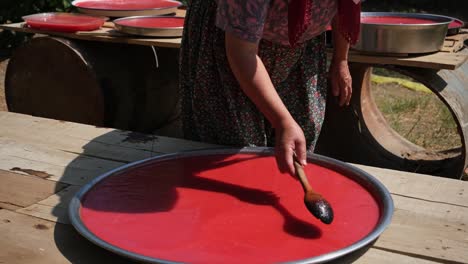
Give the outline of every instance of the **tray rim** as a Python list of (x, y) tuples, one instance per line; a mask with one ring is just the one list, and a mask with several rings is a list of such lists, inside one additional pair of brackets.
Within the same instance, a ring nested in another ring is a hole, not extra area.
[[(86, 14), (69, 12), (43, 12), (41, 13), (36, 13), (22, 16), (21, 18), (27, 23), (26, 19), (29, 19), (30, 17), (42, 15), (67, 15), (76, 16), (93, 18), (101, 20), (103, 20), (103, 23), (109, 20), (109, 18), (105, 16), (99, 16)], [(95, 24), (91, 22), (90, 22), (85, 23), (88, 24)]]
[[(68, 212), (71, 223), (80, 234), (93, 243), (116, 254), (136, 260), (151, 263), (163, 263), (167, 264), (180, 263), (169, 260), (151, 257), (131, 252), (113, 245), (96, 236), (85, 226), (80, 217), (81, 200), (91, 188), (102, 180), (110, 176), (121, 173), (129, 169), (137, 168), (151, 162), (158, 162), (167, 160), (205, 155), (244, 154), (253, 154), (270, 156), (274, 155), (274, 149), (269, 147), (255, 147), (233, 148), (220, 147), (179, 152), (159, 155), (124, 165), (109, 171), (95, 178), (91, 181), (83, 186), (72, 198), (69, 205)], [(329, 168), (333, 167), (339, 171), (353, 174), (353, 180), (357, 180), (359, 184), (366, 184), (365, 188), (369, 191), (378, 202), (382, 212), (375, 228), (363, 238), (348, 246), (328, 253), (305, 259), (293, 260), (286, 262), (294, 264), (317, 263), (321, 263), (337, 259), (360, 249), (374, 242), (388, 226), (391, 222), (394, 209), (393, 200), (389, 192), (383, 184), (374, 177), (366, 172), (352, 165), (327, 157), (318, 154), (308, 153), (307, 158), (309, 162), (317, 163), (321, 166)], [(377, 198), (376, 195), (380, 195), (380, 199)]]
[(418, 18), (425, 19), (438, 18), (439, 20), (443, 19), (448, 21), (428, 24), (405, 24), (385, 23), (369, 23), (361, 21), (361, 25), (381, 26), (385, 26), (416, 27), (426, 27), (449, 24), (453, 21), (453, 18), (446, 16), (439, 15), (433, 14), (412, 13), (390, 12), (362, 12), (361, 17), (387, 16), (392, 17), (401, 17)]
[(179, 7), (183, 6), (182, 2), (175, 0), (166, 0), (164, 1), (176, 3), (177, 5), (169, 7), (150, 8), (138, 9), (120, 9), (114, 10), (110, 9), (94, 8), (81, 7), (76, 5), (76, 3), (90, 1), (88, 0), (75, 0), (70, 4), (79, 10), (78, 11), (86, 14), (99, 15), (113, 17), (141, 16), (148, 15), (160, 15), (174, 13)]
[(173, 18), (180, 19), (184, 22), (185, 18), (180, 16), (155, 15), (149, 15), (147, 16), (134, 16), (118, 18), (113, 21), (115, 26), (116, 30), (124, 33), (142, 36), (168, 37), (181, 37), (182, 35), (183, 26), (177, 27), (164, 28), (160, 27), (140, 27), (123, 25), (118, 22), (139, 18)]

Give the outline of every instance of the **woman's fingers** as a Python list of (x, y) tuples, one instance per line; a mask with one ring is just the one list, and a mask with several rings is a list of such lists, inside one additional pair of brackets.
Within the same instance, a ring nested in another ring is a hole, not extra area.
[(345, 77), (344, 78), (340, 83), (340, 106), (347, 105), (349, 105), (351, 98), (352, 92), (351, 81), (351, 77), (349, 76)]
[(332, 63), (330, 67), (329, 76), (331, 84), (332, 94), (338, 97), (338, 102), (340, 106), (349, 105), (352, 95), (352, 79), (349, 70), (348, 66), (347, 61), (337, 61)]
[(295, 122), (294, 124), (284, 127), (276, 129), (276, 134), (275, 155), (279, 170), (284, 173), (288, 173), (294, 176), (295, 172), (294, 160), (293, 155), (296, 155), (301, 164), (306, 165), (306, 141), (302, 129)]
[(296, 144), (295, 151), (295, 155), (296, 155), (298, 160), (302, 166), (305, 166), (307, 163), (307, 159), (306, 146), (305, 142), (297, 142)]

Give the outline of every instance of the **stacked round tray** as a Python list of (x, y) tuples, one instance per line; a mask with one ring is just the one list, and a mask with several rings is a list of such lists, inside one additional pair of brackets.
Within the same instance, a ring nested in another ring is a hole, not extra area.
[(169, 0), (144, 0), (132, 1), (110, 0), (77, 0), (71, 3), (81, 12), (94, 15), (107, 16), (117, 18), (114, 22), (116, 30), (123, 33), (141, 36), (162, 37), (180, 37), (182, 34), (184, 21), (184, 17), (177, 17), (173, 16), (182, 3), (177, 1)]

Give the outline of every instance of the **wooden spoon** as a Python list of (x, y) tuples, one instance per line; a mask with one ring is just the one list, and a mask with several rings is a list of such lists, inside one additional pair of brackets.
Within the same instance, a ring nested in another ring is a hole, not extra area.
[(294, 163), (296, 171), (296, 175), (297, 175), (300, 181), (304, 191), (304, 202), (306, 207), (309, 211), (311, 213), (322, 222), (326, 224), (330, 224), (333, 220), (334, 215), (332, 208), (322, 195), (314, 191), (311, 187), (307, 179), (307, 177), (302, 167), (297, 160), (297, 158), (294, 154)]

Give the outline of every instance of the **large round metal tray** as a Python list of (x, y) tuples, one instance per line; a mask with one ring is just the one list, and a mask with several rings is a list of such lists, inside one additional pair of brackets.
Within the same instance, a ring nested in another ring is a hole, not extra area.
[(434, 23), (410, 24), (384, 23), (370, 23), (363, 21), (361, 23), (361, 31), (359, 40), (353, 48), (360, 51), (378, 53), (426, 53), (439, 51), (442, 47), (448, 30), (448, 26), (453, 20), (443, 16), (427, 14), (401, 13), (385, 12), (363, 12), (360, 18), (371, 17), (394, 17), (415, 19), (430, 20)]
[[(161, 0), (169, 5), (166, 7), (160, 7), (157, 1), (151, 1), (156, 4), (152, 5), (150, 0), (148, 5), (141, 6), (123, 7), (118, 6), (118, 3), (127, 4), (133, 2), (124, 1), (102, 0), (76, 0), (72, 2), (73, 6), (77, 8), (79, 12), (94, 15), (112, 17), (144, 16), (155, 15), (165, 15), (175, 13), (178, 7), (182, 6), (182, 2), (171, 0)], [(98, 7), (88, 4), (90, 3), (99, 3)]]
[[(124, 33), (135, 35), (143, 36), (164, 37), (178, 37), (182, 36), (183, 30), (184, 17), (166, 16), (135, 16), (131, 17), (126, 17), (117, 19), (113, 21), (117, 30)], [(162, 26), (161, 23), (157, 23), (158, 19), (165, 20), (179, 20), (180, 22), (178, 26)], [(143, 22), (146, 20), (151, 22), (150, 25), (142, 25), (139, 23), (127, 23), (130, 22), (137, 22), (137, 20)]]
[[(215, 214), (202, 224), (202, 230), (212, 229), (218, 221), (222, 221), (221, 230), (218, 226), (209, 237), (220, 243), (227, 238), (217, 232), (226, 228), (234, 228), (233, 233), (243, 232), (268, 242), (283, 243), (279, 251), (283, 251), (288, 242), (272, 235), (266, 240), (261, 237), (268, 234), (257, 233), (255, 227), (267, 225), (269, 221), (263, 221), (258, 215), (268, 211), (265, 219), (277, 217), (279, 212), (285, 217), (304, 217), (306, 221), (294, 221), (292, 228), (296, 230), (297, 241), (308, 243), (302, 246), (303, 254), (312, 257), (271, 262), (306, 263), (320, 263), (336, 259), (364, 248), (376, 240), (390, 223), (393, 212), (393, 201), (387, 189), (374, 177), (359, 169), (337, 160), (310, 153), (305, 171), (319, 168), (325, 174), (317, 175), (308, 175), (314, 188), (318, 188), (327, 199), (332, 195), (324, 191), (334, 184), (332, 179), (341, 179), (334, 188), (338, 188), (335, 194), (338, 199), (343, 199), (344, 207), (348, 206), (350, 200), (358, 200), (359, 193), (372, 200), (371, 204), (377, 208), (376, 215), (372, 216), (365, 212), (370, 208), (358, 201), (350, 210), (354, 213), (348, 214), (335, 210), (335, 221), (330, 225), (322, 224), (308, 213), (300, 199), (303, 194), (299, 182), (288, 175), (277, 172), (273, 148), (252, 148), (232, 149), (220, 148), (178, 153), (154, 157), (126, 165), (103, 174), (84, 186), (71, 200), (69, 208), (70, 221), (80, 234), (99, 246), (118, 254), (143, 262), (160, 263), (191, 262), (169, 257), (148, 256), (115, 245), (106, 238), (101, 237), (92, 231), (93, 226), (104, 227), (111, 236), (118, 234), (128, 245), (137, 245), (144, 242), (147, 247), (154, 247), (153, 243), (166, 246), (173, 245), (175, 251), (183, 251), (178, 256), (186, 257), (185, 250), (199, 251), (210, 251), (210, 248), (199, 248), (185, 238), (195, 235), (196, 239), (203, 233), (199, 230), (192, 232), (185, 232), (186, 225), (197, 228), (197, 220), (203, 216), (202, 207), (214, 210)], [(319, 255), (311, 256), (309, 252), (321, 247), (324, 240), (317, 241), (297, 234), (302, 228), (311, 224), (323, 230), (320, 239), (326, 237), (331, 238), (332, 243), (340, 243), (346, 235), (360, 229), (366, 220), (355, 223), (352, 219), (370, 219), (374, 219), (361, 238), (336, 250)], [(244, 257), (259, 251), (269, 255), (277, 251), (249, 246), (248, 241), (233, 241), (222, 247), (222, 252), (231, 252), (232, 247), (240, 248), (243, 256), (214, 256), (231, 263), (239, 262)], [(171, 187), (170, 192), (164, 191), (153, 197), (152, 201), (169, 199), (179, 204), (179, 210), (174, 212), (174, 206), (163, 201), (160, 210), (155, 213), (152, 208), (141, 207), (142, 201), (136, 201), (146, 197), (144, 193), (154, 194), (154, 186), (166, 185)], [(269, 194), (272, 187), (281, 196), (279, 201), (292, 207), (271, 207), (262, 195), (258, 196), (256, 188), (265, 189)], [(144, 239), (138, 242), (132, 241), (128, 231), (123, 231), (111, 226), (117, 221), (143, 231)], [(234, 218), (219, 220), (219, 207), (214, 206), (220, 196), (238, 205), (226, 208), (221, 207), (222, 212), (237, 211)], [(153, 221), (168, 217), (183, 219), (184, 225), (174, 231)], [(250, 197), (254, 201), (249, 201), (250, 214), (244, 210), (242, 199), (238, 200), (231, 198), (232, 192), (239, 192)], [(112, 211), (116, 209), (115, 202), (138, 199), (130, 202), (129, 211), (118, 212), (112, 217)], [(151, 228), (158, 228), (165, 234), (176, 234), (183, 238), (184, 242), (175, 244), (162, 234), (151, 232)], [(199, 196), (205, 196), (205, 203), (194, 202), (181, 194), (185, 190), (192, 190)], [(238, 214), (249, 222), (244, 232), (236, 223)], [(238, 183), (239, 177), (247, 180), (256, 179), (256, 185), (246, 187)], [(148, 226), (134, 221), (136, 217), (151, 218)], [(103, 215), (108, 221), (101, 223), (97, 218), (90, 216), (89, 212)], [(333, 225), (347, 227), (340, 233), (333, 232)], [(141, 177), (148, 180), (137, 186), (131, 185)], [(231, 168), (238, 165), (228, 174), (219, 173), (226, 167)], [(190, 182), (194, 176), (197, 183), (189, 186), (184, 186), (185, 180)], [(88, 201), (97, 197), (99, 201), (94, 207)], [(354, 187), (342, 189), (344, 180)], [(339, 210), (337, 202), (329, 200), (334, 208)], [(203, 168), (206, 174), (199, 170), (192, 171), (192, 167)], [(203, 262), (211, 262), (205, 258), (205, 252), (201, 252)], [(182, 161), (180, 168), (170, 165)], [(94, 222), (89, 227), (83, 219)], [(199, 165), (199, 159), (210, 162)], [(182, 178), (173, 176), (182, 171)], [(294, 246), (291, 251), (295, 254), (298, 248)], [(172, 255), (164, 249), (161, 253)], [(278, 233), (284, 232), (283, 228), (278, 229)], [(166, 176), (158, 175), (153, 169)], [(336, 239), (339, 235), (345, 235), (340, 239)], [(262, 254), (261, 261), (266, 262)], [(116, 201), (114, 196), (121, 196)]]

